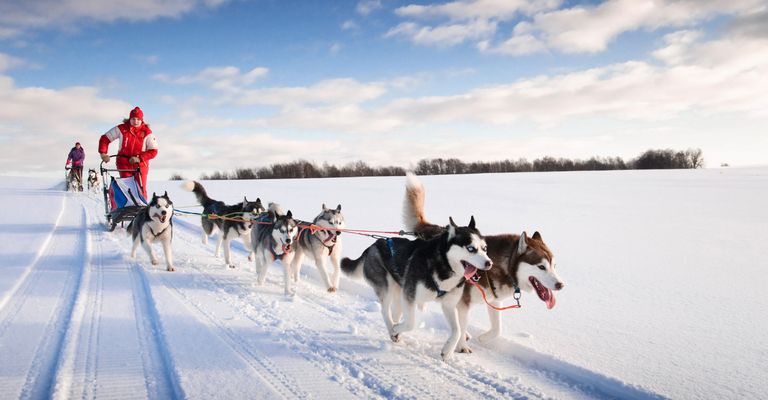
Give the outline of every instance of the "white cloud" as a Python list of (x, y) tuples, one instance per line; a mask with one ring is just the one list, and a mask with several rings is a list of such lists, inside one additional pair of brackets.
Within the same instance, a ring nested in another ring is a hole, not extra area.
[(592, 53), (604, 51), (610, 43), (623, 33), (642, 29), (653, 30), (665, 27), (690, 27), (719, 15), (746, 15), (757, 12), (766, 7), (763, 0), (747, 0), (738, 2), (718, 0), (686, 0), (680, 1), (658, 0), (643, 1), (627, 0), (608, 0), (596, 6), (581, 6), (539, 13), (534, 16), (532, 21), (522, 23), (525, 29), (516, 28), (511, 37), (502, 42), (497, 48), (486, 46), (486, 50), (515, 54), (526, 54), (517, 43), (530, 43), (536, 39), (539, 43), (546, 43), (546, 47), (565, 53)]
[(504, 20), (510, 19), (519, 13), (528, 14), (556, 8), (561, 4), (563, 0), (467, 0), (465, 1), (455, 1), (439, 5), (409, 5), (396, 9), (395, 13), (403, 17), (422, 18), (433, 18), (446, 17), (453, 20), (491, 19)]
[(332, 104), (344, 105), (349, 104), (357, 104), (377, 98), (386, 93), (386, 84), (382, 82), (361, 83), (353, 79), (332, 79), (319, 82), (311, 86), (303, 87), (281, 87), (247, 90), (230, 100), (239, 105), (262, 105), (277, 106), (285, 108), (297, 107), (307, 104), (323, 105)]
[(67, 29), (76, 28), (79, 22), (88, 20), (106, 22), (112, 22), (118, 20), (141, 21), (148, 21), (165, 17), (176, 17), (202, 7), (217, 7), (227, 1), (223, 0), (134, 0), (104, 1), (82, 0), (36, 0), (34, 1), (6, 1), (0, 2), (0, 39), (18, 36), (26, 29), (46, 27)]
[(423, 45), (450, 46), (460, 44), (466, 41), (480, 39), (492, 36), (496, 29), (496, 22), (483, 19), (478, 19), (465, 23), (459, 23), (442, 25), (435, 27), (422, 26), (410, 22), (402, 23), (388, 31), (384, 37), (403, 36), (411, 39), (414, 43)]
[(363, 0), (358, 2), (356, 6), (356, 10), (359, 14), (363, 15), (367, 15), (373, 12), (382, 8), (381, 0)]
[(100, 135), (126, 117), (132, 106), (122, 100), (103, 97), (97, 88), (90, 87), (72, 87), (56, 90), (39, 87), (16, 87), (12, 78), (0, 75), (0, 141), (8, 150), (0, 160), (0, 171), (16, 171), (22, 165), (25, 172), (55, 171), (61, 168), (62, 174), (67, 153), (75, 141), (81, 141), (86, 149), (94, 151)]
[(25, 61), (19, 58), (2, 53), (0, 53), (0, 73), (10, 69), (15, 68), (26, 65), (28, 64)]
[(341, 28), (343, 30), (355, 30), (359, 29), (359, 26), (355, 21), (351, 20), (347, 20), (342, 23)]
[(179, 84), (199, 84), (204, 85), (216, 90), (234, 92), (239, 91), (254, 83), (268, 74), (269, 70), (263, 67), (257, 67), (245, 73), (241, 72), (239, 68), (232, 66), (222, 66), (218, 67), (209, 67), (195, 74), (173, 78), (163, 74), (153, 75), (153, 79), (166, 83)]

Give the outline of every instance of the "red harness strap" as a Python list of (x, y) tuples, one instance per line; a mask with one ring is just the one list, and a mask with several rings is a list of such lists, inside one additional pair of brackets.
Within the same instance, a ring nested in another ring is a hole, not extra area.
[(477, 282), (480, 278), (476, 273), (471, 274), (468, 278), (465, 273), (465, 278), (467, 278), (467, 282), (471, 283), (473, 285), (480, 291), (484, 301), (490, 307), (498, 311), (516, 308), (522, 308), (519, 301), (520, 297), (520, 293), (517, 287), (515, 291), (514, 298), (517, 303), (518, 304), (505, 307), (497, 307), (488, 302), (486, 294), (484, 290)]

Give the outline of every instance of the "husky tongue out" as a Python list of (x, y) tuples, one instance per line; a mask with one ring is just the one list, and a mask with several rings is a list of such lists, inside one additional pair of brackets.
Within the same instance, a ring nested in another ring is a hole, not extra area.
[(153, 213), (153, 218), (159, 219), (158, 220), (162, 223), (164, 223), (166, 219), (166, 215), (163, 215), (156, 213), (154, 215)]
[(542, 285), (535, 277), (531, 276), (529, 280), (541, 300), (544, 301), (548, 309), (552, 309), (555, 305), (556, 302), (554, 294), (551, 290)]
[(464, 268), (465, 272), (464, 273), (464, 278), (469, 279), (476, 274), (477, 268), (473, 265), (463, 260), (461, 262)]

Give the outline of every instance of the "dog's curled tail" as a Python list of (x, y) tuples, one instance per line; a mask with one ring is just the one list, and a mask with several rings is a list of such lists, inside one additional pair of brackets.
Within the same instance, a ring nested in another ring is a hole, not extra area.
[(343, 272), (351, 277), (356, 278), (363, 278), (364, 260), (368, 251), (367, 248), (359, 258), (354, 260), (347, 257), (342, 258), (340, 265)]
[(198, 201), (201, 205), (205, 206), (213, 200), (207, 195), (207, 193), (202, 185), (196, 181), (188, 181), (182, 184), (182, 188), (186, 190), (194, 193)]
[(408, 230), (416, 231), (421, 226), (430, 224), (424, 216), (424, 212), (425, 192), (423, 186), (415, 174), (408, 172), (406, 176), (406, 186), (402, 217), (404, 226)]

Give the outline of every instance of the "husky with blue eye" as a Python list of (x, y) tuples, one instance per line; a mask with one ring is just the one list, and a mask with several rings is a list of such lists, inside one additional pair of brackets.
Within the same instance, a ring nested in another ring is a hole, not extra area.
[(159, 262), (152, 249), (151, 245), (156, 242), (161, 242), (166, 260), (166, 267), (167, 271), (174, 271), (171, 243), (173, 235), (173, 228), (172, 219), (174, 210), (172, 201), (169, 198), (166, 191), (162, 196), (158, 196), (154, 192), (150, 203), (144, 209), (140, 211), (127, 227), (127, 231), (132, 235), (133, 244), (131, 258), (135, 258), (137, 250), (140, 244), (147, 251), (152, 265), (157, 265)]
[[(495, 266), (491, 271), (478, 271), (478, 284), (483, 287), (491, 304), (500, 307), (505, 299), (510, 298), (521, 291), (535, 292), (548, 309), (552, 309), (556, 304), (554, 292), (562, 289), (565, 284), (557, 272), (553, 253), (544, 242), (541, 234), (537, 231), (530, 237), (524, 231), (520, 235), (514, 234), (485, 235), (489, 255)], [(415, 232), (419, 238), (429, 239), (444, 233), (445, 227), (429, 223), (424, 215), (425, 190), (415, 175), (408, 174), (403, 212), (405, 229)], [(457, 351), (470, 353), (472, 349), (465, 343), (468, 339), (467, 331), (467, 316), (471, 305), (485, 303), (478, 288), (467, 284), (458, 308), (462, 332)], [(490, 318), (491, 329), (478, 337), (482, 341), (492, 340), (501, 334), (501, 312), (490, 307), (486, 307)]]
[(251, 241), (255, 255), (255, 267), (257, 274), (257, 283), (260, 287), (265, 281), (269, 265), (281, 264), (284, 271), (284, 290), (286, 295), (294, 294), (291, 284), (291, 263), (294, 256), (294, 242), (298, 233), (298, 224), (293, 218), (290, 209), (286, 214), (276, 203), (270, 203), (267, 212), (261, 214), (257, 219), (257, 225), (251, 230)]
[[(457, 306), (462, 297), (466, 278), (473, 275), (479, 270), (491, 269), (492, 263), (486, 252), (486, 245), (483, 236), (475, 227), (475, 221), (472, 217), (468, 226), (459, 227), (452, 220), (442, 233), (428, 240), (419, 239), (411, 240), (400, 238), (379, 239), (366, 249), (358, 259), (342, 258), (341, 268), (347, 274), (364, 278), (374, 290), (381, 304), (382, 314), (391, 339), (397, 342), (403, 332), (412, 330), (415, 326), (417, 306), (421, 308), (426, 302), (435, 301), (439, 302), (452, 333), (442, 348), (441, 355), (445, 362), (451, 358), (459, 341), (460, 327)], [(400, 322), (400, 311), (404, 316)]]

